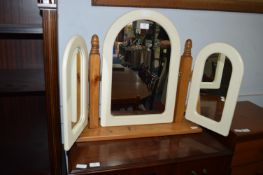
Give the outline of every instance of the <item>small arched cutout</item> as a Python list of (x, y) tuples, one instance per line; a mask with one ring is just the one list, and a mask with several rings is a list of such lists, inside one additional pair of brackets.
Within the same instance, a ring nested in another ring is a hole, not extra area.
[[(226, 136), (228, 135), (232, 120), (236, 104), (241, 83), (243, 75), (244, 68), (242, 59), (236, 49), (231, 46), (224, 43), (214, 43), (207, 46), (203, 49), (199, 53), (195, 62), (190, 90), (189, 95), (187, 106), (186, 114), (185, 118), (222, 135)], [(232, 73), (231, 78), (229, 84), (228, 91), (226, 96), (225, 103), (220, 122), (215, 121), (199, 114), (197, 110), (200, 88), (202, 88), (202, 80), (205, 63), (207, 58), (214, 53), (222, 53), (231, 61), (232, 67)]]
[(64, 137), (64, 146), (65, 150), (69, 150), (75, 141), (87, 124), (88, 120), (87, 121), (88, 113), (88, 80), (87, 81), (88, 73), (88, 54), (85, 41), (81, 36), (75, 36), (71, 38), (66, 47), (65, 50), (62, 63), (62, 97), (63, 95), (62, 103), (63, 107)]
[[(132, 125), (141, 124), (168, 123), (173, 121), (174, 108), (175, 102), (177, 85), (179, 65), (180, 63), (180, 41), (179, 36), (176, 29), (170, 20), (166, 17), (160, 13), (155, 11), (149, 10), (136, 10), (128, 13), (122, 16), (112, 25), (107, 34), (104, 43), (103, 49), (102, 72), (102, 79), (101, 102), (101, 125), (104, 126)], [(163, 113), (159, 114), (133, 115), (112, 116), (111, 111), (111, 103), (112, 71), (112, 59), (113, 55), (112, 50), (115, 39), (119, 32), (129, 23), (130, 23), (136, 20), (150, 20), (155, 22), (162, 26), (166, 31), (169, 37), (171, 44), (171, 58), (168, 79), (167, 92), (167, 96), (165, 104), (166, 107)]]

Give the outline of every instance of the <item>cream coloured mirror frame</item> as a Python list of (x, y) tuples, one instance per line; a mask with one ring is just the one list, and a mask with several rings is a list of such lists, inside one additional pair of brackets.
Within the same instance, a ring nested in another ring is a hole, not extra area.
[[(74, 35), (69, 41), (65, 49), (63, 58), (62, 67), (62, 92), (63, 100), (62, 98), (63, 113), (63, 117), (64, 149), (69, 150), (88, 123), (89, 101), (89, 95), (88, 90), (89, 92), (88, 79), (88, 52), (86, 46), (85, 40), (79, 35)], [(79, 51), (80, 57), (80, 83), (80, 114), (81, 115), (77, 116), (77, 83), (78, 79), (77, 74), (77, 60), (76, 56)], [(72, 122), (76, 124), (72, 127)]]
[[(152, 10), (141, 9), (132, 11), (125, 14), (118, 19), (116, 21), (111, 27), (106, 35), (103, 47), (102, 66), (101, 98), (100, 100), (101, 104), (101, 109), (100, 113), (101, 119), (101, 126), (109, 126), (132, 125), (146, 124), (165, 123), (173, 122), (173, 118), (177, 87), (178, 75), (179, 68), (180, 62), (180, 39), (177, 31), (175, 27), (171, 21), (167, 17), (160, 13)], [(114, 42), (118, 34), (127, 24), (137, 20), (150, 20), (155, 22), (162, 26), (166, 31), (169, 37), (171, 44), (171, 55), (169, 71), (167, 89), (167, 95), (165, 105), (165, 109), (163, 113), (159, 114), (132, 115), (113, 116), (111, 113), (111, 103), (112, 71), (112, 63), (113, 55), (112, 50)]]
[[(224, 43), (213, 43), (208, 45), (200, 51), (195, 62), (189, 95), (185, 117), (189, 120), (220, 134), (226, 136), (228, 135), (234, 113), (235, 108), (244, 71), (244, 67), (242, 59), (240, 55), (236, 49), (229, 45)], [(221, 53), (225, 55), (231, 62), (232, 66), (232, 72), (228, 90), (225, 101), (224, 109), (223, 109), (221, 121), (219, 122), (213, 120), (201, 115), (197, 111), (197, 107), (200, 91), (205, 63), (208, 57), (214, 53)]]

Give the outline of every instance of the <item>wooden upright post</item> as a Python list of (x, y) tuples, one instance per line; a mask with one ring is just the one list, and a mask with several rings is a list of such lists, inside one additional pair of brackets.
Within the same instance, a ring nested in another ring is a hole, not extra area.
[(99, 39), (97, 35), (93, 35), (92, 37), (91, 44), (90, 60), (89, 65), (89, 71), (90, 91), (90, 104), (89, 123), (89, 128), (98, 128), (99, 126), (99, 94), (100, 74), (100, 63), (99, 44)]
[(180, 67), (179, 72), (179, 76), (177, 90), (176, 102), (174, 115), (175, 121), (176, 122), (182, 122), (184, 119), (184, 115), (186, 107), (185, 105), (188, 89), (189, 82), (191, 78), (192, 57), (191, 54), (192, 42), (189, 38), (185, 43), (185, 46), (183, 55), (181, 57)]
[(46, 104), (47, 114), (48, 136), (49, 155), (50, 169), (50, 175), (58, 175), (63, 174), (62, 166), (63, 160), (62, 162), (61, 137), (60, 119), (59, 85), (59, 76), (58, 67), (59, 63), (58, 58), (58, 34), (57, 29), (58, 31), (57, 23), (58, 25), (57, 18), (57, 0), (53, 1), (54, 2), (44, 3), (39, 1), (38, 5), (40, 10), (42, 11), (43, 43), (44, 66), (45, 78), (45, 90)]

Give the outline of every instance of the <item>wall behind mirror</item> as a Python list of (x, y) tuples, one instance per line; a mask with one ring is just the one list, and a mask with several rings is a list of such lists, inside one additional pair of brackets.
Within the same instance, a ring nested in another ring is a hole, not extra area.
[[(240, 92), (240, 100), (250, 100), (263, 107), (263, 75), (263, 68), (262, 70), (263, 61), (262, 57), (263, 53), (262, 44), (263, 46), (263, 37), (262, 33), (263, 27), (263, 14), (237, 13), (225, 12), (205, 11), (189, 10), (167, 9), (156, 8), (155, 10), (164, 14), (173, 22), (180, 34), (181, 40), (181, 45), (183, 45), (186, 39), (191, 38), (193, 42), (192, 54), (194, 59), (196, 58), (198, 52), (206, 45), (212, 42), (219, 41), (231, 44), (239, 51), (243, 58), (245, 67), (245, 73)], [(94, 33), (98, 34), (101, 44), (104, 42), (107, 31), (117, 18), (135, 8), (128, 7), (123, 8), (117, 7), (112, 7), (92, 6), (91, 3), (86, 0), (80, 0), (77, 2), (73, 0), (68, 0), (66, 1), (58, 1), (58, 5), (59, 21), (58, 19), (59, 31), (59, 50), (60, 68), (61, 68), (63, 53), (66, 45), (68, 41), (73, 35), (78, 34), (82, 36), (85, 40), (89, 50), (91, 37)], [(102, 54), (102, 46), (100, 50)]]
[(128, 24), (120, 31), (115, 40), (113, 48), (112, 80), (111, 103), (111, 111), (113, 115), (133, 115), (144, 114), (163, 113), (165, 107), (167, 80), (169, 71), (170, 53), (171, 52), (170, 41), (168, 35), (161, 25), (151, 20), (137, 20)]

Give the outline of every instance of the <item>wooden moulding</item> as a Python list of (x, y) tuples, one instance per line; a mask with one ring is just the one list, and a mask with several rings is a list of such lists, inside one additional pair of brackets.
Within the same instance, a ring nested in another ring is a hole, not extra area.
[(77, 142), (96, 141), (108, 140), (123, 139), (138, 138), (160, 136), (174, 135), (183, 134), (198, 133), (202, 132), (202, 128), (184, 119), (185, 105), (186, 96), (187, 96), (188, 83), (190, 79), (192, 62), (191, 51), (192, 43), (190, 39), (186, 41), (184, 54), (182, 56), (182, 61), (180, 70), (182, 75), (178, 82), (177, 104), (175, 108), (175, 119), (173, 123), (141, 125), (117, 126), (107, 127), (103, 127), (99, 126), (99, 76), (100, 69), (99, 47), (98, 38), (96, 35), (92, 37), (92, 47), (90, 57), (90, 104), (89, 125), (90, 126), (86, 127), (79, 137)]
[(122, 6), (131, 7), (142, 7), (163, 8), (188, 9), (203, 10), (229, 11), (238, 12), (247, 12), (262, 13), (263, 11), (263, 1), (261, 0), (244, 0), (240, 1), (230, 0), (223, 0), (225, 1), (219, 0), (161, 0), (163, 1), (157, 0), (104, 0), (92, 0), (92, 5), (99, 6), (119, 6), (124, 7)]

